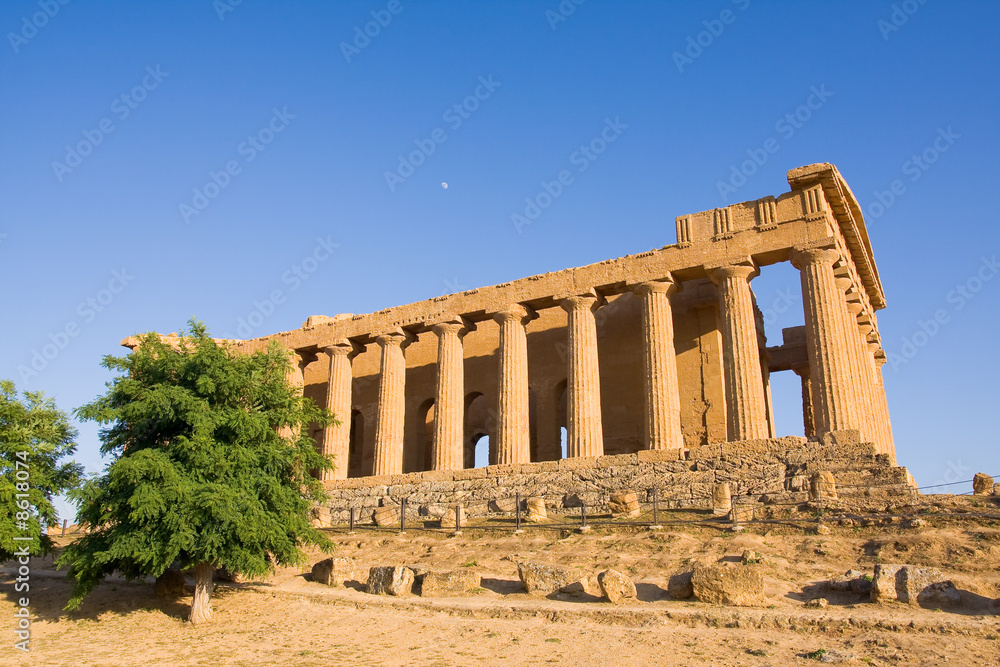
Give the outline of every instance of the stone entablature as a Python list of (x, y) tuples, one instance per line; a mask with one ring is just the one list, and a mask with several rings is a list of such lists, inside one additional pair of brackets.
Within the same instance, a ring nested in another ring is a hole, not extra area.
[[(875, 312), (886, 304), (859, 206), (835, 166), (818, 163), (790, 171), (788, 193), (676, 218), (678, 243), (655, 250), (360, 315), (313, 316), (300, 329), (233, 344), (239, 350), (259, 350), (274, 339), (291, 351), (295, 361), (292, 380), (341, 418), (343, 426), (313, 431), (324, 452), (337, 458), (333, 479), (429, 470), (459, 471), (472, 467), (470, 452), (481, 435), (490, 437), (490, 463), (517, 465), (561, 459), (560, 428), (566, 428), (566, 459), (653, 450), (677, 454), (715, 443), (775, 437), (769, 373), (792, 370), (802, 378), (804, 420), (807, 436), (854, 428), (894, 461), (894, 449), (881, 375), (884, 361)], [(763, 266), (790, 261), (801, 271), (805, 325), (786, 330), (783, 345), (767, 347), (751, 282)]]

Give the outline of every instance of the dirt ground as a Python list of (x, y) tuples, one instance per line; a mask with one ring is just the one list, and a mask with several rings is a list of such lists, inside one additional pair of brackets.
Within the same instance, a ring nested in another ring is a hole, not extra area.
[[(167, 600), (155, 596), (150, 583), (108, 580), (72, 615), (62, 611), (70, 588), (48, 559), (33, 562), (31, 583), (32, 655), (13, 650), (13, 633), (0, 651), (0, 665), (477, 665), (488, 664), (521, 665), (804, 665), (822, 663), (893, 665), (1000, 665), (1000, 530), (1000, 521), (975, 516), (975, 512), (998, 512), (962, 501), (951, 504), (950, 516), (928, 515), (919, 529), (898, 525), (834, 526), (830, 535), (816, 535), (814, 527), (797, 520), (754, 525), (740, 534), (709, 523), (670, 525), (659, 531), (596, 525), (591, 533), (581, 534), (567, 528), (531, 529), (522, 534), (468, 527), (460, 537), (412, 526), (404, 536), (388, 530), (329, 531), (339, 556), (355, 559), (357, 577), (345, 587), (328, 587), (309, 580), (308, 567), (283, 569), (266, 581), (219, 585), (213, 597), (214, 620), (196, 628), (185, 621), (191, 597)], [(828, 592), (822, 582), (851, 568), (871, 572), (877, 562), (938, 567), (961, 591), (963, 604), (953, 609), (927, 609), (901, 604), (876, 606), (853, 594)], [(737, 559), (746, 548), (758, 551), (765, 558), (767, 608), (716, 607), (692, 600), (672, 600), (665, 594), (668, 576), (694, 563)], [(571, 565), (591, 574), (612, 566), (635, 579), (640, 599), (618, 607), (590, 596), (533, 598), (520, 591), (516, 563), (520, 559)], [(483, 575), (482, 588), (462, 598), (397, 598), (367, 595), (362, 584), (369, 566), (422, 564), (435, 571), (473, 566)], [(11, 568), (0, 573), (0, 617), (12, 620), (15, 600)], [(830, 600), (826, 609), (806, 608), (803, 603), (818, 596)], [(311, 552), (310, 564), (323, 557)]]

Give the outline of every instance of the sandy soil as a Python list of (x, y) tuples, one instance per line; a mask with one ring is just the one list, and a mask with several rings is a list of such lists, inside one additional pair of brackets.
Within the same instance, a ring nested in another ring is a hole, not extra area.
[[(818, 536), (792, 523), (757, 527), (738, 535), (713, 526), (684, 526), (684, 532), (597, 529), (584, 536), (568, 530), (534, 530), (523, 535), (468, 529), (461, 538), (415, 528), (402, 537), (390, 531), (331, 532), (339, 555), (356, 559), (360, 580), (372, 564), (422, 564), (436, 570), (475, 566), (483, 575), (483, 589), (463, 599), (389, 598), (364, 594), (359, 580), (338, 589), (311, 582), (301, 569), (284, 569), (265, 582), (219, 585), (213, 598), (216, 615), (212, 623), (194, 628), (185, 621), (190, 597), (167, 601), (155, 596), (149, 583), (106, 582), (72, 615), (61, 611), (70, 588), (47, 560), (33, 563), (32, 588), (33, 638), (30, 658), (8, 646), (0, 649), (0, 665), (525, 665), (805, 665), (823, 662), (887, 665), (1000, 665), (1000, 559), (1000, 522), (955, 517), (909, 531), (896, 527), (835, 527), (832, 535)], [(876, 562), (900, 562), (939, 567), (962, 591), (963, 607), (944, 611), (900, 605), (877, 607), (849, 593), (831, 594), (821, 582), (852, 567), (871, 572)], [(737, 609), (669, 599), (665, 592), (667, 577), (693, 562), (737, 558), (745, 548), (756, 550), (766, 558), (768, 609)], [(639, 600), (617, 608), (589, 596), (536, 599), (519, 592), (515, 565), (518, 558), (574, 565), (592, 573), (611, 566), (629, 574), (638, 584)], [(0, 575), (0, 617), (12, 619), (14, 596), (9, 570)], [(804, 601), (821, 596), (831, 600), (827, 609), (805, 609)]]

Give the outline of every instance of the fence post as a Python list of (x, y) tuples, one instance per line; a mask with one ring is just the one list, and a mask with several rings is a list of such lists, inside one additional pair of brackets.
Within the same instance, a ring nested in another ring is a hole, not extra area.
[(353, 506), (349, 508), (349, 534), (354, 534), (355, 514), (355, 509)]
[(652, 489), (653, 493), (653, 524), (649, 529), (656, 530), (662, 528), (659, 521), (658, 500), (658, 488), (655, 487)]
[(515, 534), (519, 534), (522, 533), (521, 525), (520, 508), (520, 494), (516, 492), (515, 499)]
[(587, 524), (586, 509), (586, 502), (581, 500), (581, 524), (579, 530), (582, 534), (583, 533), (589, 532), (590, 528)]
[(732, 523), (731, 528), (732, 532), (740, 532), (743, 530), (739, 523), (737, 498), (740, 496), (733, 496), (731, 502), (731, 507), (730, 511)]
[(462, 533), (461, 516), (461, 505), (456, 505), (454, 509), (455, 515), (455, 522), (456, 526), (455, 535), (459, 535)]
[(66, 531), (68, 522), (68, 520), (64, 519), (63, 522), (61, 536), (65, 536)]
[(400, 534), (405, 534), (405, 524), (406, 504), (406, 499), (402, 498), (400, 502)]

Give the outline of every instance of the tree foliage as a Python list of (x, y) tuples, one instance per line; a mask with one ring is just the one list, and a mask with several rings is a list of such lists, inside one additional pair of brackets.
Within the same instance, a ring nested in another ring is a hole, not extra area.
[[(58, 525), (58, 516), (52, 504), (53, 497), (78, 485), (83, 469), (79, 463), (59, 461), (75, 452), (77, 431), (71, 427), (66, 414), (57, 408), (53, 400), (45, 397), (42, 392), (24, 392), (23, 401), (19, 399), (14, 383), (4, 379), (0, 384), (0, 493), (0, 562), (10, 560), (16, 550), (29, 545), (29, 554), (36, 555), (48, 552), (52, 547), (51, 539), (42, 528)], [(14, 541), (15, 536), (31, 536), (31, 541)]]
[(102, 452), (113, 457), (103, 474), (85, 483), (76, 496), (79, 523), (90, 525), (92, 531), (66, 549), (58, 564), (67, 567), (75, 588), (67, 608), (72, 610), (106, 576), (115, 571), (130, 579), (159, 575), (174, 563), (183, 568), (210, 565), (253, 576), (265, 575), (277, 565), (302, 564), (304, 557), (299, 547), (309, 543), (329, 551), (331, 544), (309, 519), (312, 505), (323, 498), (322, 485), (309, 471), (329, 469), (333, 464), (318, 452), (305, 430), (308, 424), (338, 424), (331, 414), (306, 397), (287, 380), (291, 365), (287, 351), (273, 343), (266, 350), (244, 355), (214, 342), (201, 322), (189, 321), (189, 333), (168, 344), (155, 334), (146, 334), (130, 356), (104, 358), (104, 367), (122, 374), (108, 384), (108, 392), (76, 411), (79, 417), (101, 423)]

